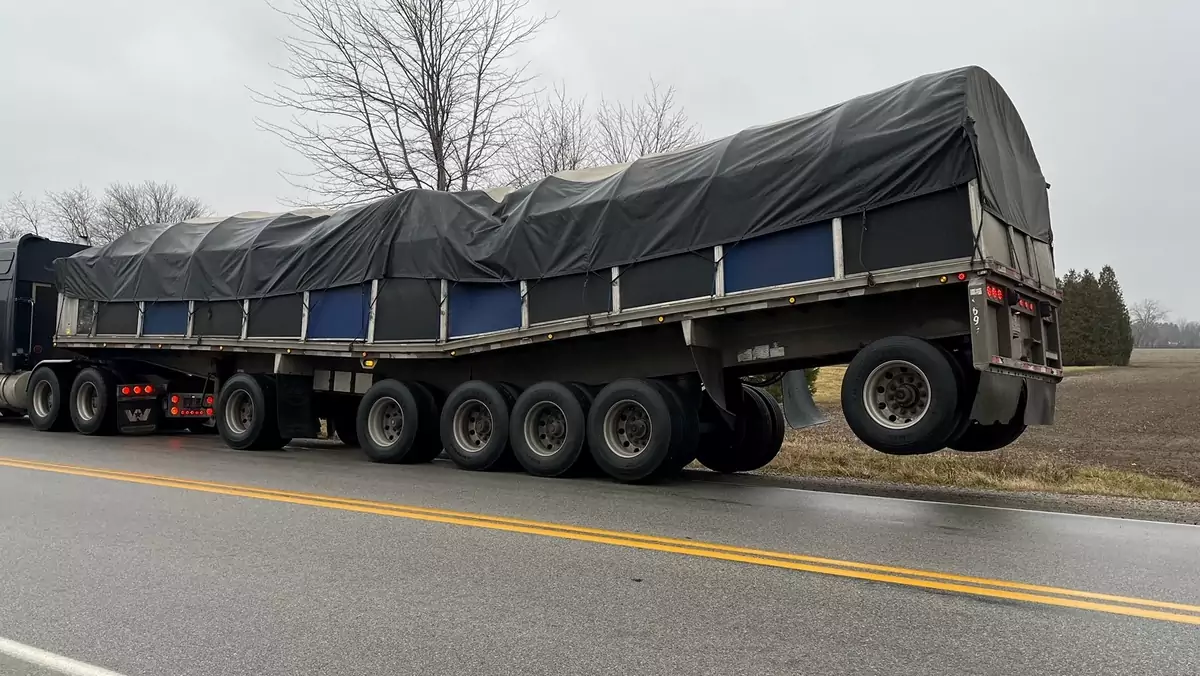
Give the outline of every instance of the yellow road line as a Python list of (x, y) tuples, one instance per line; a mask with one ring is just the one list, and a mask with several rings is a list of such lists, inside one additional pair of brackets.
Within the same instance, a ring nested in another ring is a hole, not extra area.
[[(373, 501), (113, 470), (0, 457), (0, 466), (112, 480), (385, 516), (574, 540), (779, 568), (979, 596), (1036, 603), (1158, 620), (1200, 625), (1200, 613), (1200, 606), (1196, 606), (922, 570), (872, 564), (640, 534)], [(1167, 612), (1158, 608), (1184, 612)]]

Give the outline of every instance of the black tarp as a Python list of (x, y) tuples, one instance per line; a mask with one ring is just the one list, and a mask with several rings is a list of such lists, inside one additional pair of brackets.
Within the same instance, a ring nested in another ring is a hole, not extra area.
[(981, 68), (969, 67), (929, 75), (810, 114), (751, 129), (692, 148), (646, 157), (600, 180), (578, 182), (552, 176), (508, 194), (498, 203), (483, 191), (447, 192), (412, 190), (360, 206), (322, 215), (288, 214), (257, 218), (232, 217), (211, 222), (149, 225), (104, 246), (86, 250), (56, 263), (60, 287), (70, 296), (102, 300), (206, 300), (262, 297), (354, 284), (377, 278), (442, 278), (461, 282), (532, 280), (599, 269), (704, 248), (850, 214), (962, 185), (979, 177), (982, 206), (1000, 220), (1039, 240), (1051, 242), (1046, 183), (1018, 113), (998, 83)]

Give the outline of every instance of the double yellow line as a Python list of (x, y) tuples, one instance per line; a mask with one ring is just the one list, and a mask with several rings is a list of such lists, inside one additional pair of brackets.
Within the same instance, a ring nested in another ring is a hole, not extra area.
[(103, 479), (354, 512), (573, 540), (813, 573), (985, 597), (1026, 602), (1188, 624), (1200, 625), (1200, 606), (1182, 604), (908, 568), (858, 562), (626, 532), (407, 505), (155, 475), (0, 457), (0, 466)]

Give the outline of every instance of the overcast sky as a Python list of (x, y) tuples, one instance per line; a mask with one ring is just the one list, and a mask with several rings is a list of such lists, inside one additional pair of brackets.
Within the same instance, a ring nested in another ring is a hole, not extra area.
[[(642, 92), (649, 76), (676, 87), (679, 100), (710, 137), (809, 111), (930, 72), (971, 64), (987, 68), (1005, 88), (1021, 113), (1049, 182), (1058, 269), (1115, 265), (1129, 302), (1145, 297), (1161, 298), (1175, 314), (1200, 319), (1194, 253), (1200, 246), (1196, 201), (1200, 67), (1200, 4), (1185, 0), (989, 2), (774, 0), (530, 0), (541, 10), (558, 14), (527, 49), (533, 68), (546, 82), (565, 81), (571, 93), (625, 98)], [(33, 194), (83, 183), (99, 188), (113, 180), (171, 180), (221, 213), (274, 209), (299, 195), (279, 173), (303, 168), (294, 154), (253, 122), (266, 111), (252, 101), (248, 88), (269, 89), (285, 56), (277, 40), (290, 27), (261, 0), (40, 0), (0, 0), (0, 199), (18, 190)]]

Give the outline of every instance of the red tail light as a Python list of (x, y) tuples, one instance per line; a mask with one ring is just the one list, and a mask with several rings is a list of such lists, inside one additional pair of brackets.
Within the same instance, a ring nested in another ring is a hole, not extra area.
[(126, 396), (130, 395), (132, 391), (130, 387), (128, 386), (123, 386), (121, 389), (121, 394)]

